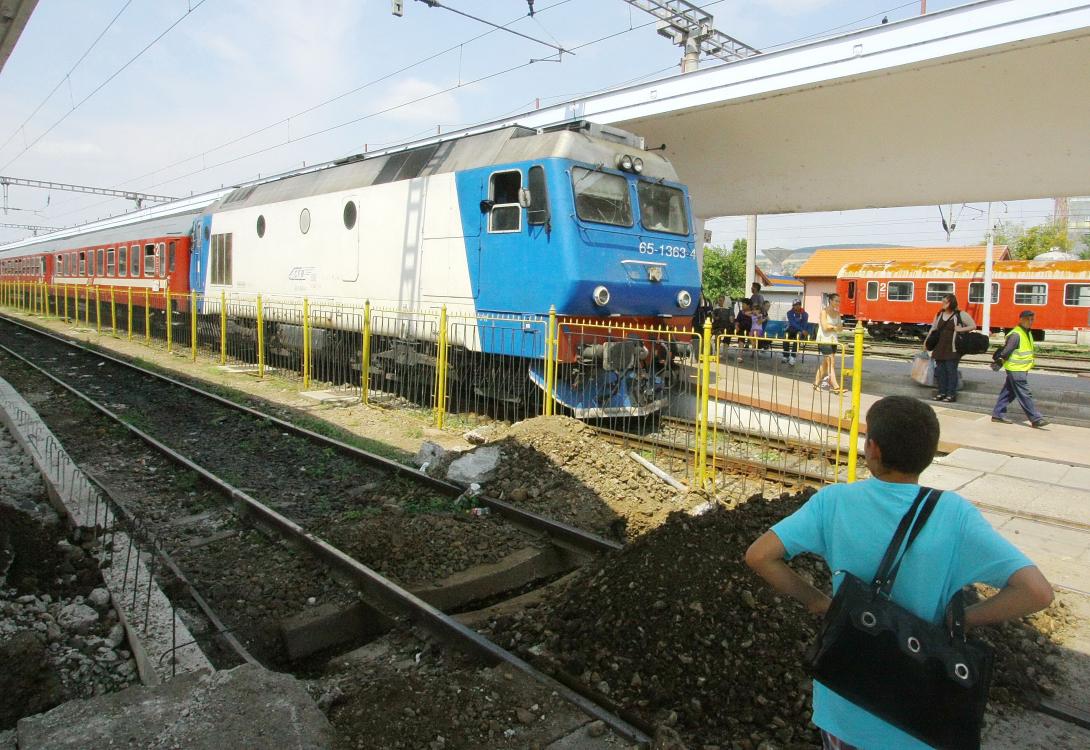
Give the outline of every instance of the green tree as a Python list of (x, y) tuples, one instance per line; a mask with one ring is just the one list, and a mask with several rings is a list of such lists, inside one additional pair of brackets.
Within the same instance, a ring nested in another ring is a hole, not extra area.
[(1054, 249), (1070, 252), (1074, 245), (1068, 236), (1066, 226), (1061, 222), (1052, 220), (1041, 224), (1027, 228), (1012, 222), (1000, 222), (995, 231), (995, 243), (1007, 245), (1013, 258), (1027, 260)]
[(1090, 233), (1087, 234), (1082, 237), (1082, 242), (1085, 246), (1085, 249), (1078, 254), (1081, 259), (1090, 260)]
[(747, 243), (746, 239), (736, 239), (729, 250), (722, 246), (705, 246), (703, 262), (702, 283), (704, 296), (713, 303), (724, 295), (737, 298), (744, 296), (746, 251)]

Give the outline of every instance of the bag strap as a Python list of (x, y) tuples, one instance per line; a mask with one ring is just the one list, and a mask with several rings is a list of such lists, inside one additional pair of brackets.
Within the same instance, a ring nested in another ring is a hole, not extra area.
[[(901, 519), (880, 563), (872, 583), (875, 589), (887, 595), (891, 589), (900, 565), (898, 554), (907, 535), (908, 540), (904, 547), (905, 553), (915, 539), (932, 511), (940, 493), (927, 487), (921, 487), (911, 506)], [(921, 512), (920, 507), (926, 497), (928, 497), (927, 503)]]

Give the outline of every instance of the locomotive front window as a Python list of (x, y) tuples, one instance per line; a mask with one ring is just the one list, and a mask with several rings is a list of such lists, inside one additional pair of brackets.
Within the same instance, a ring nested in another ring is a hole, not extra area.
[(887, 299), (890, 301), (912, 301), (914, 294), (914, 282), (890, 281), (887, 287)]
[(866, 299), (870, 301), (879, 300), (879, 282), (875, 281), (868, 281), (866, 289)]
[(576, 167), (572, 171), (577, 216), (582, 220), (619, 226), (631, 227), (633, 223), (629, 188), (627, 180), (622, 176)]
[(954, 293), (954, 284), (951, 282), (927, 282), (926, 291), (926, 302), (932, 302), (941, 303), (944, 299), (946, 295)]
[[(969, 284), (968, 297), (969, 304), (982, 304), (984, 300), (984, 284), (981, 282), (973, 282)], [(993, 282), (991, 286), (991, 299), (990, 304), (998, 304), (999, 300), (999, 284)]]
[(521, 227), (521, 207), (519, 203), (519, 193), (522, 183), (522, 176), (520, 171), (507, 171), (492, 174), (490, 178), (489, 199), (493, 203), (489, 213), (489, 232), (518, 232)]
[(120, 277), (124, 277), (128, 275), (128, 248), (124, 246), (118, 247), (118, 274)]
[(1086, 307), (1090, 307), (1090, 284), (1065, 284), (1064, 306)]
[(1017, 283), (1015, 287), (1014, 300), (1016, 305), (1045, 305), (1047, 301), (1047, 285), (1036, 283)]
[(637, 190), (642, 227), (647, 230), (684, 235), (689, 234), (689, 225), (684, 194), (680, 189), (642, 180), (637, 183)]

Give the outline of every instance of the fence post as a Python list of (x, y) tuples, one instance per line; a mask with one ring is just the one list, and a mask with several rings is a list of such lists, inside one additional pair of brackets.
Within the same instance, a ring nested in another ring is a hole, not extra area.
[(860, 410), (862, 367), (864, 348), (863, 340), (864, 330), (861, 321), (857, 321), (854, 331), (852, 392), (851, 402), (852, 416), (849, 434), (848, 459), (848, 483), (856, 481), (857, 461), (857, 444), (861, 419)]
[(44, 282), (42, 282), (41, 287), (42, 291), (42, 295), (44, 318), (48, 321), (50, 316), (49, 297), (49, 290), (48, 285)]
[(554, 414), (554, 393), (556, 369), (556, 357), (555, 344), (557, 325), (556, 309), (555, 305), (550, 305), (545, 345), (545, 393), (543, 407), (543, 414), (548, 417)]
[(196, 291), (191, 289), (190, 292), (190, 310), (189, 308), (190, 319), (191, 361), (196, 362), (197, 356), (197, 322), (196, 299)]
[(220, 310), (220, 365), (226, 365), (226, 327), (227, 319), (225, 290), (221, 289)]
[(100, 287), (96, 285), (95, 288), (95, 299), (96, 305), (95, 309), (96, 325), (96, 332), (101, 335), (101, 302)]
[(303, 389), (308, 391), (310, 384), (311, 356), (311, 348), (310, 344), (311, 338), (309, 307), (309, 299), (304, 296), (303, 306)]
[(362, 334), (361, 369), (361, 403), (369, 403), (369, 365), (371, 345), (371, 306), (369, 300), (366, 300), (364, 308)]
[(701, 488), (705, 487), (707, 480), (708, 413), (710, 385), (711, 353), (712, 323), (710, 318), (704, 322), (701, 345), (701, 369), (698, 390), (698, 428), (696, 449), (697, 453), (697, 476)]
[(115, 287), (111, 287), (110, 291), (111, 313), (111, 326), (113, 334), (116, 338), (117, 333), (116, 306), (116, 302)]
[(263, 323), (263, 307), (261, 294), (257, 295), (257, 340), (258, 378), (264, 378), (265, 368), (264, 336)]
[(173, 340), (171, 298), (169, 287), (164, 290), (165, 319), (166, 325), (166, 333), (167, 351), (172, 353)]
[(127, 339), (131, 342), (133, 335), (133, 316), (132, 293), (132, 287), (127, 287)]
[(436, 362), (436, 402), (435, 406), (436, 414), (436, 427), (442, 430), (444, 418), (447, 370), (446, 364), (447, 346), (447, 314), (446, 305), (443, 305), (440, 312)]
[(151, 344), (151, 290), (144, 286), (144, 343)]

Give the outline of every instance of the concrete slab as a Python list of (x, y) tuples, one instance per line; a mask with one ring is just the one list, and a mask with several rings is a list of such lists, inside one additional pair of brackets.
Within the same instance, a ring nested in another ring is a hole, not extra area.
[(567, 735), (547, 745), (545, 750), (597, 750), (601, 748), (617, 748), (617, 738), (610, 733), (601, 722), (588, 722)]
[(997, 475), (985, 475), (960, 488), (959, 493), (971, 501), (1010, 511), (1023, 511), (1038, 498), (1055, 488), (1051, 486), (1016, 478)]
[(969, 448), (959, 448), (949, 454), (940, 458), (936, 462), (948, 466), (953, 466), (980, 471), (986, 473), (994, 472), (1007, 461), (1011, 458), (1005, 454), (996, 453)]
[(305, 398), (311, 399), (327, 405), (353, 405), (358, 404), (360, 400), (358, 396), (342, 391), (322, 390), (320, 391), (302, 391), (299, 395)]
[(1066, 464), (1052, 462), (1039, 459), (1034, 459), (1014, 456), (997, 468), (995, 473), (1018, 478), (1030, 478), (1036, 481), (1051, 484), (1057, 483), (1060, 478), (1066, 474), (1071, 467)]
[(176, 747), (191, 750), (219, 750), (226, 747), (272, 747), (299, 750), (315, 750), (332, 747), (333, 729), (299, 681), (288, 675), (271, 672), (252, 665), (245, 665), (210, 675), (186, 675), (154, 688), (137, 687), (87, 700), (70, 701), (46, 713), (19, 721), (17, 729), (19, 747), (64, 750), (116, 746), (120, 740), (128, 747)]
[(1044, 492), (1027, 502), (1023, 509), (1037, 515), (1069, 521), (1090, 526), (1090, 491), (1057, 486), (1046, 486)]
[(983, 476), (982, 472), (975, 470), (952, 466), (941, 465), (934, 462), (920, 477), (920, 484), (942, 490), (958, 490), (970, 482)]
[(1073, 466), (1055, 483), (1064, 486), (1079, 489), (1090, 490), (1090, 468), (1077, 466)]

